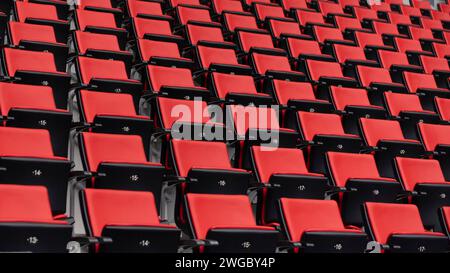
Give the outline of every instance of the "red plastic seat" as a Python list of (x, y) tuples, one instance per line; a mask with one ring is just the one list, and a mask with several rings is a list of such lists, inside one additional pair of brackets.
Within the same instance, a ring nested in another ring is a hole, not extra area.
[[(190, 230), (193, 238), (200, 240), (215, 240), (217, 245), (208, 245), (200, 247), (197, 251), (204, 252), (235, 253), (269, 253), (275, 251), (278, 233), (274, 228), (265, 226), (258, 226), (254, 218), (251, 207), (250, 201), (246, 195), (225, 195), (197, 194), (191, 193), (186, 195), (186, 206), (189, 214), (190, 226)], [(243, 245), (241, 240), (235, 238), (245, 236), (247, 244)]]
[(446, 237), (442, 233), (426, 231), (420, 217), (419, 211), (415, 205), (403, 204), (375, 203), (370, 203), (364, 204), (365, 217), (367, 220), (367, 227), (370, 232), (371, 239), (386, 247), (382, 247), (384, 252), (429, 252), (442, 252), (446, 247)]

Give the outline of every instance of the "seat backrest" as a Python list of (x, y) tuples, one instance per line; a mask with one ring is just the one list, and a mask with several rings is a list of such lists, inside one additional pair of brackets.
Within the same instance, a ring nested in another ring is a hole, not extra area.
[(359, 46), (363, 48), (367, 46), (385, 46), (383, 41), (382, 37), (374, 33), (356, 32), (355, 31), (355, 36)]
[(171, 29), (170, 22), (169, 22), (165, 20), (158, 20), (154, 19), (140, 18), (137, 17), (132, 19), (133, 21), (134, 26), (137, 38), (144, 38), (145, 34), (168, 35), (172, 35), (172, 31)]
[(280, 129), (280, 127), (277, 113), (276, 113), (275, 109), (267, 107), (244, 106), (240, 105), (230, 105), (229, 109), (234, 121), (234, 128), (236, 132), (239, 137), (245, 136), (249, 128), (250, 129), (255, 129), (264, 130), (268, 129), (272, 130), (276, 130)]
[(157, 102), (160, 116), (163, 128), (167, 128), (168, 129), (172, 128), (173, 124), (177, 122), (196, 123), (206, 123), (210, 121), (210, 116), (203, 115), (200, 117), (195, 114), (195, 107), (200, 107), (203, 113), (207, 113), (207, 105), (206, 101), (200, 101), (186, 100), (170, 98), (162, 97), (158, 97)]
[(199, 41), (203, 41), (222, 42), (224, 41), (223, 35), (221, 29), (216, 27), (211, 27), (203, 26), (199, 25), (187, 24), (187, 29), (189, 40), (191, 44), (196, 45)]
[(316, 39), (319, 43), (323, 43), (327, 40), (334, 40), (341, 41), (345, 40), (343, 36), (341, 31), (339, 29), (321, 26), (314, 26), (314, 32)]
[(378, 180), (381, 179), (386, 180), (390, 179), (381, 178), (373, 155), (371, 154), (357, 154), (349, 153), (331, 152), (327, 152), (327, 158), (329, 169), (331, 173), (332, 178), (336, 186), (344, 187), (349, 179), (374, 179)]
[(322, 55), (321, 50), (319, 45), (316, 41), (310, 40), (296, 39), (292, 39), (290, 38), (286, 41), (288, 41), (289, 50), (292, 57), (296, 58), (301, 54), (311, 54)]
[(112, 116), (133, 117), (137, 117), (135, 108), (132, 96), (129, 94), (118, 94), (107, 92), (99, 92), (95, 91), (81, 90), (80, 93), (83, 114), (87, 122), (92, 123), (97, 115), (101, 115)]
[(305, 62), (307, 62), (307, 67), (309, 75), (311, 79), (311, 80), (318, 81), (322, 77), (334, 77), (339, 78), (343, 77), (343, 75), (340, 64), (339, 63), (329, 62), (320, 61), (309, 59)]
[(54, 157), (49, 131), (42, 129), (30, 129), (11, 127), (0, 127), (0, 155), (3, 156), (31, 157), (52, 158)]
[(8, 116), (10, 109), (15, 108), (41, 109), (44, 110), (55, 110), (56, 108), (52, 88), (47, 86), (40, 86), (6, 83), (2, 82), (0, 85), (0, 107), (1, 115)]
[(403, 52), (414, 51), (421, 52), (423, 51), (421, 46), (420, 41), (411, 39), (401, 38), (396, 37), (394, 39), (396, 46), (396, 48), (400, 51), (398, 52)]
[(159, 91), (162, 86), (170, 86), (191, 87), (195, 87), (195, 86), (192, 80), (192, 75), (189, 69), (169, 67), (165, 67), (152, 65), (148, 65), (147, 68), (149, 76), (153, 90)]
[(361, 118), (360, 121), (362, 132), (366, 141), (368, 145), (375, 148), (380, 140), (390, 140), (401, 141), (405, 140), (402, 131), (401, 127), (399, 122), (394, 120), (371, 119), (365, 118)]
[(186, 177), (192, 168), (197, 168), (220, 169), (226, 170), (232, 168), (229, 157), (226, 144), (222, 142), (196, 141), (173, 139), (171, 141), (172, 150), (176, 163), (176, 169), (179, 176)]
[(225, 48), (221, 48), (202, 46), (196, 46), (200, 57), (201, 63), (203, 68), (208, 68), (212, 64), (219, 64), (238, 65), (238, 63), (235, 51), (233, 49)]
[(264, 20), (268, 17), (281, 18), (285, 18), (283, 9), (280, 6), (274, 5), (260, 4), (258, 3), (254, 5), (255, 10), (260, 20)]
[(337, 110), (345, 110), (346, 106), (371, 106), (367, 93), (365, 89), (354, 88), (331, 86), (330, 89), (333, 102)]
[(0, 184), (0, 222), (23, 222), (46, 223), (50, 224), (54, 222), (48, 196), (47, 188), (43, 186), (4, 184)]
[(88, 188), (83, 190), (83, 197), (85, 204), (91, 236), (102, 236), (102, 232), (105, 226), (160, 226), (159, 218), (155, 203), (154, 197), (152, 192), (140, 191), (130, 191)]
[(433, 71), (441, 70), (445, 71), (449, 71), (450, 69), (448, 63), (448, 61), (444, 58), (438, 58), (430, 56), (426, 56), (422, 55), (420, 58), (425, 73), (429, 74), (433, 73)]
[(312, 11), (300, 10), (296, 10), (296, 13), (297, 19), (301, 26), (306, 26), (306, 24), (311, 23), (321, 24), (325, 24), (325, 23), (324, 19), (320, 13)]
[(234, 31), (236, 27), (237, 28), (258, 29), (257, 23), (255, 17), (250, 15), (243, 14), (225, 13), (224, 12), (224, 17), (225, 23), (229, 31)]
[(243, 75), (237, 75), (221, 73), (214, 72), (212, 75), (215, 89), (219, 98), (226, 98), (227, 94), (232, 93), (240, 93), (253, 94), (257, 94), (257, 92), (253, 78), (251, 76)]
[(406, 191), (414, 191), (415, 185), (422, 183), (444, 183), (446, 182), (444, 177), (439, 163), (437, 160), (429, 159), (410, 158), (402, 157), (396, 157), (395, 160), (398, 174), (401, 181)]
[(301, 241), (303, 233), (310, 231), (332, 231), (337, 230), (341, 231), (345, 229), (337, 203), (333, 200), (296, 199), (292, 198), (281, 198), (280, 201), (281, 210), (284, 222), (286, 225), (289, 235), (291, 241), (297, 242)]
[(435, 97), (435, 101), (436, 107), (441, 118), (443, 120), (449, 121), (450, 119), (450, 99)]
[(343, 31), (347, 29), (362, 29), (362, 27), (360, 22), (358, 19), (341, 16), (336, 16), (335, 19), (336, 23), (338, 28)]
[(397, 26), (394, 24), (387, 23), (374, 21), (373, 24), (373, 28), (376, 34), (377, 33), (379, 35), (385, 34), (392, 35), (397, 35), (399, 34)]
[(425, 74), (410, 72), (404, 72), (403, 74), (406, 84), (406, 85), (411, 93), (416, 93), (419, 89), (424, 88), (428, 88), (433, 89), (437, 88), (436, 82), (433, 76), (434, 75)]
[(127, 71), (124, 62), (115, 60), (98, 59), (80, 56), (78, 58), (79, 68), (81, 75), (81, 81), (84, 83), (89, 83), (93, 79), (109, 79), (124, 80), (128, 80)]
[(392, 65), (409, 65), (408, 59), (406, 55), (406, 54), (399, 52), (384, 50), (379, 50), (378, 52), (378, 56), (383, 67), (387, 69), (390, 69)]
[(241, 49), (246, 52), (248, 52), (252, 47), (269, 48), (274, 48), (273, 42), (271, 37), (269, 34), (261, 33), (257, 33), (244, 31), (240, 31), (239, 34), (239, 38)]
[(191, 222), (197, 239), (205, 239), (209, 230), (212, 228), (226, 227), (231, 228), (252, 228), (256, 226), (256, 222), (253, 214), (248, 196), (244, 195), (231, 195), (209, 194), (202, 194), (188, 193), (186, 196)]
[(402, 111), (406, 111), (419, 112), (423, 111), (422, 105), (418, 96), (414, 94), (406, 94), (390, 92), (385, 92), (384, 94), (387, 106), (388, 109), (391, 115), (395, 116), (399, 116)]
[(17, 71), (25, 71), (48, 72), (57, 72), (56, 68), (53, 54), (49, 52), (41, 52), (25, 50), (10, 48), (4, 48), (3, 50), (4, 56), (6, 60), (7, 71), (9, 76), (14, 76)]
[(302, 112), (298, 112), (298, 116), (300, 123), (301, 129), (304, 139), (309, 141), (313, 140), (314, 136), (319, 135), (346, 135), (343, 128), (342, 123), (341, 117), (336, 114), (320, 113)]
[[(138, 164), (151, 164), (147, 161), (142, 140), (140, 136), (136, 135), (108, 134), (85, 132), (81, 134), (82, 142), (82, 146), (86, 158), (88, 170), (93, 172), (97, 171), (99, 164), (104, 163), (115, 163)], [(158, 163), (152, 163), (156, 165)]]
[(117, 36), (113, 35), (109, 35), (93, 33), (80, 31), (75, 31), (76, 41), (79, 52), (82, 54), (86, 53), (87, 50), (97, 50), (116, 51), (121, 51), (117, 38)]
[(305, 164), (304, 157), (302, 150), (293, 148), (278, 148), (273, 150), (269, 150), (265, 149), (260, 146), (252, 146), (251, 150), (257, 174), (261, 182), (267, 183), (273, 174), (308, 174), (309, 172)]
[(290, 100), (312, 100), (312, 101), (316, 100), (313, 88), (310, 82), (298, 82), (279, 80), (273, 80), (274, 91), (276, 95), (279, 104), (283, 105), (287, 105)]
[(419, 123), (418, 126), (422, 142), (424, 144), (426, 151), (434, 151), (437, 145), (450, 145), (450, 126), (448, 125), (429, 124), (425, 123)]
[(392, 83), (392, 79), (391, 79), (389, 71), (387, 69), (372, 67), (363, 66), (359, 66), (357, 67), (358, 75), (361, 85), (366, 87), (371, 85), (373, 83)]
[(274, 20), (270, 20), (270, 24), (272, 32), (275, 37), (280, 38), (281, 33), (282, 34), (287, 34), (302, 35), (299, 24), (296, 22), (292, 21)]
[(54, 20), (58, 20), (58, 16), (56, 6), (52, 5), (39, 4), (35, 3), (28, 2), (22, 1), (15, 2), (18, 20), (20, 22), (24, 22), (28, 19), (35, 19)]
[(160, 57), (177, 58), (181, 58), (178, 46), (176, 43), (159, 41), (155, 41), (146, 39), (138, 39), (138, 42), (140, 54), (143, 61), (149, 61), (151, 57)]
[(290, 66), (288, 58), (284, 56), (268, 55), (267, 54), (253, 53), (252, 55), (255, 66), (257, 73), (261, 74), (265, 74), (268, 70), (289, 71), (291, 71), (291, 66)]
[(345, 45), (339, 44), (335, 44), (334, 47), (336, 57), (339, 63), (343, 63), (348, 60), (366, 60), (366, 57), (363, 48)]
[(32, 24), (23, 23), (10, 21), (8, 25), (10, 32), (11, 43), (14, 45), (18, 45), (24, 41), (42, 42), (49, 43), (57, 43), (55, 34), (53, 29), (51, 26)]
[(162, 11), (161, 4), (157, 2), (142, 1), (138, 0), (134, 0), (132, 1), (127, 1), (128, 12), (130, 13), (131, 17), (137, 17), (139, 13), (140, 14), (153, 15), (163, 15)]
[(84, 31), (88, 27), (92, 27), (113, 28), (113, 29), (117, 28), (116, 22), (113, 14), (111, 13), (86, 10), (77, 9), (75, 12), (78, 25), (80, 30)]
[(382, 244), (386, 244), (390, 236), (395, 233), (423, 233), (426, 231), (421, 220), (419, 212), (416, 205), (408, 204), (378, 203), (368, 202), (365, 204), (365, 208), (370, 225), (370, 228), (374, 236), (376, 241)]
[(180, 5), (176, 7), (179, 19), (179, 20), (182, 25), (187, 24), (190, 20), (194, 21), (205, 22), (212, 22), (209, 11), (208, 9), (199, 8), (187, 6), (182, 6)]

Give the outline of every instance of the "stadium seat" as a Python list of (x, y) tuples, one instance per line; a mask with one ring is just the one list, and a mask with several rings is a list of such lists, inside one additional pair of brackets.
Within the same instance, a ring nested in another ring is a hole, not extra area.
[(292, 38), (288, 38), (286, 42), (287, 51), (290, 57), (290, 58), (302, 60), (309, 59), (328, 61), (335, 61), (334, 57), (329, 54), (322, 54), (320, 46), (318, 42), (313, 40), (298, 39)]
[(441, 88), (450, 88), (450, 84), (449, 83), (448, 78), (450, 75), (450, 70), (448, 62), (446, 59), (427, 56), (421, 56), (420, 59), (421, 64), (424, 69), (425, 73), (433, 75), (435, 79), (436, 83), (437, 86)]
[(268, 253), (275, 252), (279, 234), (273, 227), (261, 226), (257, 225), (252, 212), (250, 201), (246, 195), (235, 195), (203, 194), (189, 193), (185, 199), (185, 205), (189, 215), (191, 234), (194, 240), (200, 246), (194, 250), (198, 252), (209, 253)]
[(418, 126), (420, 137), (426, 151), (434, 158), (440, 161), (445, 178), (449, 181), (450, 175), (449, 167), (450, 162), (446, 156), (448, 148), (450, 143), (450, 139), (448, 133), (450, 129), (448, 125), (429, 124), (423, 123), (419, 123)]
[(263, 145), (272, 148), (294, 147), (297, 145), (298, 135), (297, 131), (287, 128), (282, 128), (279, 121), (279, 115), (276, 109), (268, 106), (262, 107), (235, 105), (228, 105), (226, 109), (227, 118), (233, 122), (229, 128), (233, 130), (235, 142), (235, 148), (234, 165), (247, 169), (250, 169), (249, 153), (250, 147), (254, 145)]
[(258, 21), (260, 25), (262, 25), (269, 19), (284, 19), (286, 18), (282, 7), (274, 4), (255, 3), (253, 6), (257, 20)]
[(220, 26), (209, 26), (211, 25), (194, 24), (190, 23), (185, 26), (186, 30), (186, 35), (190, 45), (207, 45), (219, 47), (235, 48), (235, 45), (229, 42), (225, 42), (222, 31)]
[(378, 168), (381, 176), (395, 178), (395, 171), (392, 162), (395, 157), (420, 157), (424, 156), (424, 150), (421, 143), (417, 140), (409, 139), (405, 138), (399, 122), (394, 120), (387, 120), (375, 119), (361, 118), (360, 121), (362, 136), (369, 151), (374, 153)]
[(336, 44), (350, 45), (354, 45), (354, 41), (345, 39), (342, 33), (339, 29), (327, 27), (325, 26), (313, 26), (312, 30), (316, 41), (320, 42), (319, 43), (322, 47), (322, 52), (326, 54), (331, 52), (331, 45)]
[(306, 60), (306, 69), (308, 76), (312, 83), (318, 85), (320, 89), (328, 89), (329, 86), (337, 86), (354, 87), (358, 84), (354, 79), (350, 77), (344, 76), (340, 65), (339, 63), (319, 61), (317, 60)]
[(112, 35), (103, 34), (86, 32), (80, 31), (73, 31), (72, 36), (71, 53), (80, 56), (94, 57), (99, 59), (116, 60), (124, 62), (128, 71), (131, 67), (133, 55), (130, 52), (126, 51), (121, 48), (116, 36)]
[(402, 38), (394, 38), (394, 47), (400, 52), (407, 54), (409, 62), (412, 64), (416, 65), (420, 65), (420, 62), (419, 57), (423, 55), (428, 56), (432, 56), (432, 53), (428, 51), (424, 51), (422, 48), (420, 41), (410, 39)]
[(360, 154), (333, 152), (327, 152), (326, 157), (330, 179), (332, 183), (336, 188), (334, 193), (338, 193), (338, 198), (341, 204), (341, 211), (343, 220), (346, 225), (350, 225), (363, 226), (363, 219), (361, 211), (361, 206), (366, 202), (384, 202), (395, 203), (399, 194), (403, 193), (402, 185), (392, 178), (381, 177), (378, 171), (374, 155), (370, 154)]
[(182, 4), (175, 7), (175, 17), (178, 25), (185, 25), (188, 23), (196, 23), (212, 25), (221, 25), (213, 22), (210, 15), (209, 8), (204, 6), (200, 6), (184, 5)]
[(187, 223), (186, 212), (183, 208), (183, 201), (187, 193), (200, 193), (221, 194), (234, 195), (245, 194), (249, 186), (250, 173), (245, 170), (232, 167), (226, 144), (222, 142), (199, 141), (172, 139), (170, 142), (170, 150), (169, 155), (172, 160), (172, 164), (175, 175), (180, 178), (174, 183), (177, 188), (175, 207), (175, 219), (179, 227), (184, 227)]
[(55, 156), (52, 146), (50, 135), (47, 130), (9, 127), (0, 127), (0, 151), (1, 157), (0, 164), (4, 170), (0, 179), (0, 183), (5, 184), (40, 185), (45, 186), (49, 193), (49, 199), (52, 210), (54, 216), (63, 216), (66, 212), (66, 200), (69, 177), (69, 173), (71, 169), (71, 163), (67, 158)]
[(369, 59), (376, 60), (377, 57), (376, 52), (381, 49), (384, 50), (392, 50), (390, 51), (396, 50), (391, 46), (386, 46), (383, 41), (382, 37), (374, 33), (356, 32), (355, 33), (355, 40), (358, 46), (365, 49), (367, 55)]
[(105, 133), (115, 133), (129, 135), (137, 135), (141, 136), (146, 153), (149, 152), (150, 137), (154, 130), (152, 121), (146, 116), (138, 115), (134, 105), (132, 96), (129, 94), (117, 94), (106, 92), (101, 92), (85, 90), (79, 90), (77, 93), (77, 101), (80, 114), (80, 121), (88, 126), (92, 132)]
[(450, 99), (435, 97), (435, 105), (437, 112), (439, 115), (442, 121), (450, 122)]
[(171, 42), (175, 42), (180, 45), (183, 46), (185, 42), (181, 36), (175, 35), (172, 32), (171, 23), (167, 20), (142, 18), (136, 17), (131, 19), (131, 27), (130, 35), (132, 35), (137, 39), (147, 39), (160, 41)]
[(438, 214), (438, 210), (442, 207), (450, 204), (449, 196), (450, 186), (445, 180), (439, 163), (437, 160), (428, 159), (406, 158), (395, 158), (395, 164), (399, 178), (404, 188), (409, 194), (404, 197), (407, 198), (411, 195), (411, 202), (417, 206), (421, 215), (422, 221), (425, 227), (437, 231), (441, 231), (440, 227)]
[(174, 66), (180, 68), (191, 68), (194, 64), (192, 60), (181, 56), (178, 44), (174, 42), (169, 42), (152, 40), (142, 39), (138, 39), (137, 42), (135, 51), (136, 53), (136, 59), (142, 64), (151, 64), (163, 66)]
[(407, 204), (369, 203), (364, 204), (366, 229), (370, 237), (380, 245), (382, 252), (397, 253), (445, 252), (448, 244), (447, 238), (444, 234), (437, 232), (432, 232), (425, 230), (418, 210), (415, 205)]
[(288, 111), (293, 113), (295, 115), (295, 111), (323, 112), (332, 112), (332, 106), (327, 100), (316, 98), (316, 96), (312, 84), (308, 82), (297, 82), (277, 80), (272, 80), (269, 89), (278, 104), (283, 107), (287, 107), (290, 109)]
[(143, 74), (147, 87), (151, 92), (166, 96), (177, 98), (192, 99), (196, 97), (208, 98), (210, 93), (206, 88), (196, 86), (193, 81), (191, 71), (186, 68), (181, 68), (167, 67), (151, 65), (147, 65)]
[(200, 76), (202, 75), (206, 77), (209, 73), (214, 72), (218, 72), (230, 74), (235, 74), (252, 75), (252, 69), (250, 66), (239, 63), (235, 50), (231, 48), (227, 48), (212, 46), (208, 46), (198, 45), (195, 49), (195, 56), (197, 60), (197, 64), (196, 75)]
[(224, 11), (225, 12), (244, 12), (244, 10), (241, 2), (240, 1), (228, 0), (213, 0), (211, 2), (213, 9), (214, 13), (218, 15), (222, 15)]
[(387, 69), (373, 67), (363, 66), (357, 66), (357, 77), (361, 86), (367, 88), (369, 97), (373, 104), (381, 106), (383, 105), (383, 100), (382, 96), (385, 91), (390, 91), (400, 93), (406, 93), (407, 91), (404, 85), (399, 83), (394, 83)]
[(344, 76), (355, 78), (356, 76), (356, 66), (361, 65), (379, 67), (378, 62), (373, 60), (368, 60), (366, 56), (363, 48), (352, 46), (338, 44), (334, 44), (333, 49), (334, 55), (339, 63), (343, 65), (343, 68), (342, 68)]
[(312, 37), (308, 35), (302, 33), (301, 29), (299, 25), (296, 21), (292, 20), (284, 19), (286, 20), (274, 19), (269, 19), (268, 22), (268, 27), (273, 38), (278, 39), (278, 44), (281, 44), (280, 40), (283, 39), (291, 38), (308, 39), (312, 39)]
[(439, 118), (436, 112), (424, 109), (418, 96), (414, 94), (404, 94), (388, 92), (384, 92), (384, 98), (389, 115), (391, 118), (399, 120), (401, 122), (404, 134), (405, 134), (406, 138), (413, 139), (419, 139), (417, 132), (417, 124), (421, 122), (430, 123), (439, 123)]
[(27, 85), (8, 83), (0, 83), (0, 112), (6, 126), (42, 129), (49, 130), (53, 151), (56, 156), (67, 157), (69, 140), (69, 132), (72, 125), (72, 114), (65, 110), (56, 108), (52, 89), (50, 87)]
[(435, 43), (433, 45), (433, 51), (436, 57), (440, 58), (444, 58), (448, 60), (450, 59), (450, 46), (445, 44)]
[(144, 192), (102, 189), (84, 189), (80, 193), (83, 220), (85, 224), (85, 229), (88, 236), (95, 238), (94, 243), (90, 245), (92, 251), (103, 253), (172, 253), (177, 252), (180, 239), (180, 230), (174, 226), (160, 223), (158, 209), (157, 211), (154, 195), (150, 192)]
[(234, 33), (236, 30), (241, 29), (246, 29), (252, 31), (257, 30), (259, 29), (256, 21), (255, 17), (250, 14), (244, 13), (238, 13), (224, 12), (223, 15), (223, 20), (224, 20), (223, 24), (229, 33)]
[(214, 96), (218, 98), (219, 102), (234, 103), (245, 105), (251, 104), (256, 105), (268, 105), (272, 104), (273, 99), (269, 94), (258, 92), (255, 85), (254, 80), (251, 76), (247, 75), (243, 75), (227, 74), (216, 72), (210, 74), (209, 84), (210, 88), (214, 93)]
[(384, 107), (371, 104), (366, 90), (357, 88), (348, 88), (346, 87), (330, 86), (330, 99), (334, 106), (335, 112), (342, 114), (343, 124), (345, 131), (355, 135), (359, 134), (359, 118), (363, 117), (370, 118), (378, 118), (383, 119), (387, 116)]
[(3, 71), (3, 77), (9, 78), (11, 80), (15, 80), (15, 82), (27, 84), (50, 86), (53, 91), (53, 95), (55, 99), (56, 107), (60, 109), (67, 109), (67, 104), (70, 80), (70, 76), (66, 73), (57, 70), (53, 54), (49, 52), (38, 52), (26, 50), (22, 50), (13, 48), (3, 48), (2, 53)]
[(404, 72), (403, 75), (405, 84), (408, 88), (410, 93), (415, 93), (420, 94), (425, 108), (428, 109), (433, 109), (434, 104), (432, 99), (436, 96), (445, 97), (450, 97), (450, 90), (445, 88), (439, 88), (436, 83), (435, 78), (431, 75), (417, 73), (411, 72)]
[(154, 18), (157, 17), (163, 16), (163, 12), (162, 10), (161, 3), (157, 2), (146, 1), (136, 0), (132, 0), (130, 1), (126, 1), (125, 5), (125, 9), (128, 17)]
[[(156, 109), (154, 119), (157, 123), (159, 128), (161, 128), (164, 132), (171, 133), (171, 137), (179, 138), (175, 133), (180, 133), (180, 137), (189, 132), (191, 134), (187, 139), (202, 139), (215, 140), (203, 134), (205, 127), (216, 127), (214, 133), (222, 133), (219, 140), (223, 140), (224, 126), (220, 120), (214, 120), (213, 117), (214, 113), (209, 111), (206, 101), (197, 101), (159, 97), (155, 99), (155, 105)], [(200, 107), (202, 114), (200, 117), (196, 115), (196, 111), (195, 107)], [(167, 153), (161, 153), (165, 155)]]
[(280, 199), (285, 197), (292, 198), (301, 198), (324, 199), (326, 191), (330, 189), (327, 178), (320, 174), (309, 172), (306, 166), (302, 150), (293, 148), (281, 148), (270, 150), (260, 146), (252, 146), (251, 151), (251, 160), (256, 177), (259, 187), (258, 192), (257, 215), (260, 223), (267, 224), (276, 222), (280, 223), (281, 220), (278, 215), (277, 206)]
[(281, 55), (273, 55), (258, 53), (251, 53), (251, 62), (256, 74), (263, 76), (281, 80), (298, 81), (306, 81), (306, 76), (301, 72), (293, 70), (290, 63), (288, 57)]
[(297, 250), (294, 243), (294, 250), (303, 253), (364, 253), (368, 240), (368, 235), (358, 229), (352, 229), (344, 226), (337, 203), (332, 200), (314, 200), (285, 198), (281, 198), (279, 203), (280, 213), (283, 220), (282, 222), (283, 230), (289, 242), (300, 244)]
[(277, 54), (281, 54), (285, 52), (281, 49), (275, 47), (272, 38), (269, 33), (258, 31), (253, 31), (241, 30), (243, 31), (238, 31), (237, 36), (237, 43), (240, 49), (243, 53), (248, 54), (254, 52), (270, 53)]
[(76, 88), (88, 89), (92, 89), (106, 92), (123, 93), (131, 94), (136, 108), (138, 110), (140, 97), (143, 95), (142, 89), (142, 85), (138, 80), (130, 79), (124, 62), (120, 61), (112, 60), (99, 59), (82, 56), (78, 56), (74, 60), (70, 68), (79, 83), (77, 84)]
[(421, 66), (415, 65), (410, 64), (407, 55), (404, 53), (394, 51), (382, 50), (378, 50), (378, 56), (379, 62), (384, 68), (389, 70), (392, 78), (394, 82), (399, 83), (403, 83), (403, 76), (402, 72), (407, 71), (414, 72), (423, 73), (423, 70)]
[(308, 158), (308, 166), (312, 172), (325, 173), (325, 167), (324, 152), (329, 151), (359, 152), (362, 144), (362, 142), (359, 136), (346, 133), (343, 128), (341, 116), (336, 114), (320, 113), (313, 113), (298, 111), (296, 117), (296, 127), (300, 133), (303, 145), (310, 147)]
[[(136, 135), (109, 134), (88, 132), (83, 132), (78, 135), (79, 150), (84, 171), (83, 175), (87, 178), (87, 187), (106, 189), (134, 190), (139, 191), (148, 191), (152, 192), (156, 201), (156, 205), (159, 210), (163, 177), (166, 172), (164, 167), (158, 163), (148, 161), (144, 148), (141, 137)], [(118, 147), (112, 150), (111, 147)]]
[(72, 227), (67, 221), (54, 219), (50, 208), (49, 199), (46, 188), (41, 186), (4, 185), (0, 185), (0, 195), (2, 210), (0, 214), (0, 235), (2, 243), (0, 250), (4, 252), (52, 252), (61, 253), (68, 252), (68, 245), (72, 238)]

